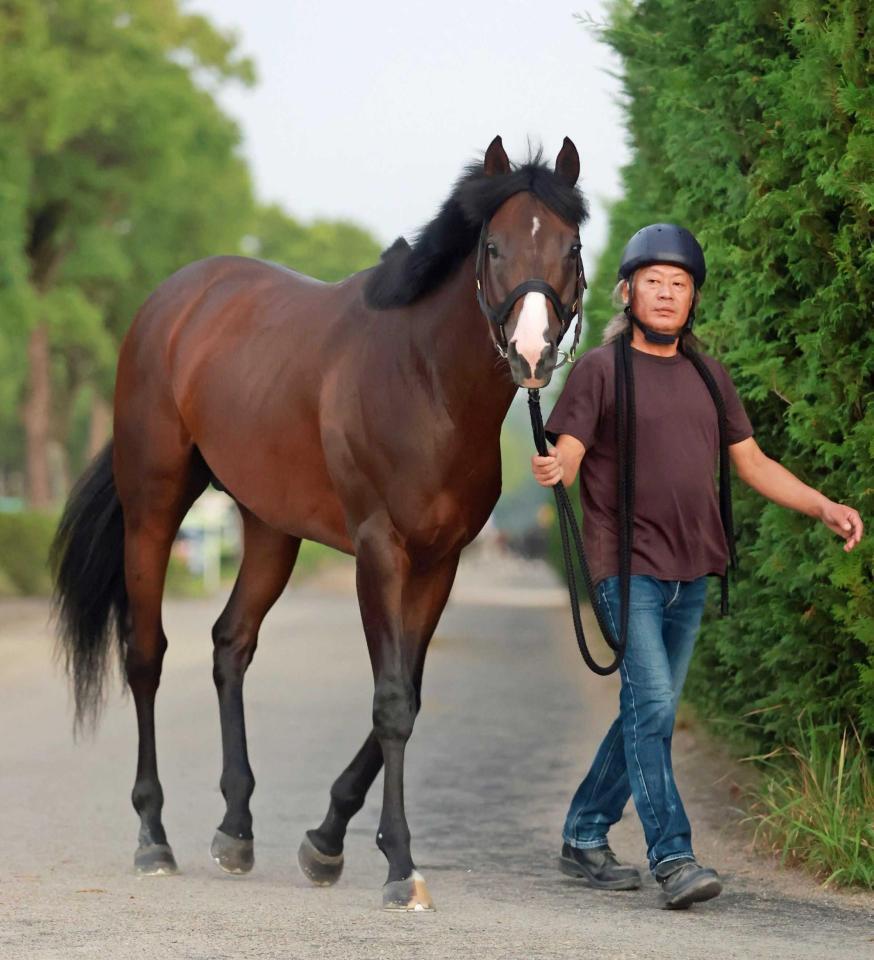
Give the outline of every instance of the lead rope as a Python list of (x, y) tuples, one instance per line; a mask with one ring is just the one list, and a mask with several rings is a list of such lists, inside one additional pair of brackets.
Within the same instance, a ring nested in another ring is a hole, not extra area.
[[(719, 438), (719, 469), (720, 515), (729, 553), (729, 565), (732, 570), (737, 570), (737, 558), (733, 522), (730, 471), (730, 461), (727, 436), (727, 416), (724, 400), (712, 374), (699, 354), (681, 339), (680, 348), (693, 364), (707, 387), (717, 411)], [(727, 568), (725, 573), (721, 578), (721, 599), (720, 612), (723, 617), (729, 614), (729, 577)]]
[[(616, 413), (617, 447), (619, 454), (617, 472), (620, 522), (619, 539), (619, 554), (620, 622), (618, 636), (614, 636), (614, 628), (608, 618), (608, 613), (596, 595), (578, 524), (566, 489), (561, 481), (553, 486), (575, 634), (582, 657), (589, 668), (598, 675), (607, 676), (618, 669), (624, 657), (627, 643), (630, 589), (630, 565), (633, 537), (635, 448), (635, 416), (633, 370), (628, 337), (623, 335), (616, 340)], [(584, 633), (580, 612), (576, 576), (573, 563), (572, 544), (575, 548), (580, 571), (599, 627), (608, 645), (614, 652), (614, 660), (606, 666), (599, 665), (591, 655)], [(540, 456), (548, 456), (538, 388), (528, 390), (528, 404), (535, 446)]]

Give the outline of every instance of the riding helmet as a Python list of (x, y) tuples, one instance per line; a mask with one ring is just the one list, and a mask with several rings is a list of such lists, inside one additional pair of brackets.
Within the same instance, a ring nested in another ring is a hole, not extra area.
[(668, 263), (682, 267), (691, 274), (698, 289), (703, 286), (706, 276), (706, 267), (703, 251), (693, 234), (683, 227), (666, 223), (658, 223), (644, 227), (635, 233), (628, 242), (622, 254), (619, 270), (619, 278), (628, 280), (634, 271), (641, 267), (656, 263)]

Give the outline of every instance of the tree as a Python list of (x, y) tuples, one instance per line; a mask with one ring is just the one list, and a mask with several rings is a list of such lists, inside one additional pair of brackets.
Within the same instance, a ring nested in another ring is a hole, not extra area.
[(253, 254), (265, 259), (280, 263), (297, 271), (325, 281), (336, 281), (376, 263), (379, 259), (381, 246), (371, 234), (351, 222), (318, 220), (309, 225), (304, 225), (286, 213), (278, 205), (266, 205), (256, 210), (244, 247)]
[(62, 491), (52, 489), (48, 458), (52, 439), (62, 451), (74, 394), (85, 381), (96, 385), (95, 397), (107, 398), (118, 339), (138, 301), (174, 267), (208, 253), (234, 250), (252, 203), (248, 173), (237, 152), (240, 132), (218, 109), (211, 91), (225, 81), (253, 82), (252, 64), (236, 55), (234, 41), (216, 31), (203, 17), (181, 13), (175, 0), (68, 0), (35, 4), (24, 0), (7, 0), (0, 8), (0, 273), (2, 399), (6, 402), (0, 432), (7, 462), (21, 453), (14, 441), (16, 400), (23, 395), (28, 497), (32, 506), (45, 507)]

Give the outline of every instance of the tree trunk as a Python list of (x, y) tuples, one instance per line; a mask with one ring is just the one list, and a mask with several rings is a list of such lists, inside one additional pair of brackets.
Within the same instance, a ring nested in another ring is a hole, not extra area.
[(26, 438), (27, 496), (28, 505), (35, 509), (48, 509), (51, 505), (51, 494), (48, 449), (50, 434), (51, 391), (48, 325), (41, 321), (31, 332), (28, 343), (28, 388), (23, 413)]

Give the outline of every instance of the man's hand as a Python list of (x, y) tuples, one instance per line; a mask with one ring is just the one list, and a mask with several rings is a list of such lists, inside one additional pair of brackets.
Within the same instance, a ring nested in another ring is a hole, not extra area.
[(549, 445), (550, 455), (545, 457), (535, 455), (531, 457), (532, 469), (533, 474), (538, 483), (544, 486), (554, 486), (563, 479), (563, 467), (561, 451)]
[(548, 445), (549, 456), (543, 457), (535, 455), (531, 458), (532, 472), (537, 482), (544, 486), (553, 486), (561, 481), (569, 488), (574, 482), (586, 450), (585, 446), (576, 438), (567, 434), (559, 434), (555, 447)]
[(851, 551), (863, 536), (863, 524), (859, 514), (854, 508), (827, 500), (821, 509), (820, 518), (825, 525), (831, 530), (844, 538), (845, 543), (843, 548), (845, 552)]

